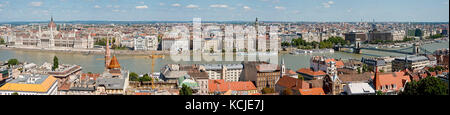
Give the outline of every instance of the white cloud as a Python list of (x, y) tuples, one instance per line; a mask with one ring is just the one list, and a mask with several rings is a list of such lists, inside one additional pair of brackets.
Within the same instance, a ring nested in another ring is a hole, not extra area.
[(347, 10), (348, 13), (352, 12), (352, 8), (351, 8)]
[(101, 6), (97, 5), (95, 5), (94, 8), (101, 8)]
[(137, 2), (140, 4), (144, 4), (144, 2), (142, 0), (141, 2)]
[(273, 8), (280, 10), (285, 10), (287, 8), (280, 6), (276, 6)]
[(335, 3), (332, 1), (328, 1), (328, 5), (329, 4), (331, 5)]
[(173, 4), (170, 6), (178, 7), (182, 6), (181, 5), (177, 3)]
[(3, 7), (5, 5), (1, 4), (0, 3), (0, 7)]
[(248, 6), (247, 6), (242, 7), (246, 10), (250, 10), (252, 9)]
[(115, 5), (114, 8), (120, 8), (120, 6), (119, 5)]
[(299, 14), (301, 12), (298, 10), (294, 10), (293, 13), (295, 14)]
[(160, 6), (164, 6), (166, 4), (164, 3), (159, 3)]
[(136, 9), (145, 9), (149, 7), (146, 5), (142, 5), (144, 6), (136, 6)]
[(37, 7), (42, 5), (44, 3), (42, 2), (30, 2), (30, 5), (33, 6)]
[(199, 8), (199, 6), (197, 5), (189, 4), (191, 5), (187, 5), (186, 8)]
[(228, 6), (229, 5), (219, 4), (212, 4), (214, 5), (210, 5), (210, 7), (217, 8), (227, 8)]
[(445, 1), (447, 2), (444, 2), (444, 5), (449, 5), (449, 1)]
[(332, 4), (333, 6), (334, 2), (335, 1), (329, 1), (321, 4), (324, 6), (322, 7), (326, 8), (330, 8)]
[(111, 10), (114, 12), (120, 12), (120, 10), (116, 9)]

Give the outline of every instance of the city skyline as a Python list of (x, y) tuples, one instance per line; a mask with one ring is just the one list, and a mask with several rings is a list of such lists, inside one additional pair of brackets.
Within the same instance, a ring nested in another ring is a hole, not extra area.
[(199, 0), (170, 0), (166, 1), (162, 0), (131, 0), (127, 1), (113, 0), (82, 0), (78, 1), (70, 0), (35, 0), (13, 1), (8, 0), (0, 2), (0, 16), (5, 18), (0, 19), (0, 22), (35, 21), (48, 21), (52, 15), (57, 21), (192, 21), (192, 18), (202, 18), (203, 21), (253, 21), (255, 17), (259, 17), (261, 21), (311, 22), (371, 22), (374, 20), (377, 22), (448, 22), (449, 18), (448, 6), (448, 0), (397, 0), (393, 1), (383, 0), (285, 0), (217, 0), (213, 1)]

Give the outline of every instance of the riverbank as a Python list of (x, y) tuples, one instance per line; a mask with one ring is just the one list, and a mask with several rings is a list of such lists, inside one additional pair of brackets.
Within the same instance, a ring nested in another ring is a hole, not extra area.
[[(29, 51), (48, 52), (54, 52), (68, 54), (75, 54), (94, 55), (102, 55), (105, 53), (104, 49), (49, 49), (31, 48), (24, 48), (6, 47), (0, 47), (0, 50), (6, 50), (25, 51)], [(169, 54), (168, 52), (160, 51), (142, 51), (124, 50), (115, 50), (111, 49), (111, 53), (115, 55), (124, 55), (137, 56), (156, 55), (164, 55)]]
[[(53, 52), (67, 54), (75, 54), (94, 55), (104, 55), (105, 51), (104, 49), (76, 49), (72, 48), (52, 49), (30, 48), (26, 48), (8, 47), (0, 47), (0, 50), (6, 50), (25, 51), (29, 51), (48, 52)], [(138, 56), (159, 55), (168, 55), (171, 53), (167, 51), (144, 51), (124, 50), (115, 50), (111, 49), (111, 53), (115, 55), (119, 55)], [(287, 51), (280, 51), (279, 54), (289, 54), (289, 52)], [(238, 53), (233, 53), (236, 54)]]

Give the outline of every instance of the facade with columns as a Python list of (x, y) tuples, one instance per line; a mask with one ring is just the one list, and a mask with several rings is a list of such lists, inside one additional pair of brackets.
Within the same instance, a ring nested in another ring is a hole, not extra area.
[(38, 25), (39, 30), (30, 30), (23, 32), (15, 32), (8, 35), (8, 38), (11, 38), (11, 42), (13, 46), (17, 47), (40, 48), (93, 48), (94, 46), (94, 39), (92, 38), (90, 33), (85, 33), (78, 31), (75, 30), (71, 31), (58, 31), (57, 26), (54, 22), (53, 17), (48, 25), (46, 30), (42, 30), (41, 25)]

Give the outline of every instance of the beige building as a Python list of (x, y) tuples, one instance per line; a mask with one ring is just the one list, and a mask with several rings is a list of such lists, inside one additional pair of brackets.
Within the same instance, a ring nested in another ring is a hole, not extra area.
[(430, 65), (430, 62), (428, 58), (424, 56), (420, 56), (410, 55), (411, 56), (401, 57), (395, 58), (392, 63), (392, 71), (397, 72), (395, 71), (400, 71), (406, 69), (406, 68), (410, 70), (415, 71), (423, 69), (425, 67)]

